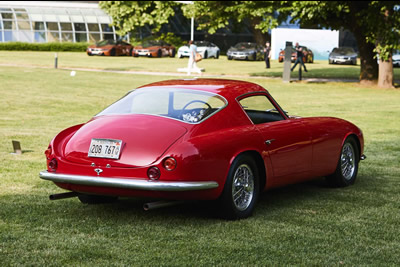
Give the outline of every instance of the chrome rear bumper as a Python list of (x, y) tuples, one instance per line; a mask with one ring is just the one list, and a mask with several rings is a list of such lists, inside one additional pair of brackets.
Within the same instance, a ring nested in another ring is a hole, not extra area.
[(216, 188), (218, 187), (218, 183), (214, 181), (188, 182), (179, 182), (157, 181), (133, 179), (111, 178), (107, 177), (93, 176), (86, 176), (62, 174), (52, 173), (47, 171), (43, 171), (38, 174), (42, 179), (60, 183), (65, 183), (82, 185), (93, 186), (108, 187), (126, 189), (144, 190), (155, 191), (184, 191), (203, 190)]

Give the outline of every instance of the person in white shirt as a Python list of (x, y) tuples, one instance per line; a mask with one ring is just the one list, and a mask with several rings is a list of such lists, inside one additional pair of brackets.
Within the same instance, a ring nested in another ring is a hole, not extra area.
[(197, 51), (197, 46), (193, 44), (193, 40), (190, 40), (189, 43), (189, 49), (190, 53), (188, 65), (187, 71), (187, 75), (191, 75), (191, 72), (194, 71), (199, 72), (197, 73), (201, 74), (201, 69), (198, 68), (195, 59)]

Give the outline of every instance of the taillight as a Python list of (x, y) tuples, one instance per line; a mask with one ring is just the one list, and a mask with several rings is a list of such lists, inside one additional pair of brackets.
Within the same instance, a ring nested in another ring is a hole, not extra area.
[(154, 167), (150, 167), (147, 172), (148, 178), (152, 180), (157, 180), (159, 179), (161, 174), (159, 168), (152, 166)]
[(177, 165), (177, 161), (173, 158), (171, 157), (167, 157), (169, 158), (164, 159), (163, 164), (163, 166), (166, 170), (171, 171), (175, 169)]
[(58, 164), (57, 160), (54, 158), (48, 163), (49, 170), (55, 172), (57, 170)]
[(46, 155), (46, 159), (49, 160), (50, 158), (51, 153), (52, 155), (52, 148), (49, 144), (49, 146), (47, 150), (45, 150), (44, 154)]

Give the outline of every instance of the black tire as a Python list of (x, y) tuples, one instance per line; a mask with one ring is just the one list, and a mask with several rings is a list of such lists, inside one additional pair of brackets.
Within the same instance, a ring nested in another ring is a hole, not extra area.
[(116, 51), (114, 47), (112, 50), (111, 48), (110, 55), (111, 56), (116, 56)]
[(218, 50), (215, 57), (215, 59), (218, 59), (219, 58), (220, 52)]
[(174, 49), (172, 49), (170, 56), (170, 57), (174, 58), (176, 54), (176, 50)]
[(132, 47), (129, 51), (129, 55), (127, 56), (132, 56), (133, 50), (133, 49)]
[(204, 59), (207, 59), (208, 58), (208, 54), (207, 49), (204, 53)]
[(327, 180), (330, 185), (336, 187), (343, 187), (348, 186), (354, 183), (357, 177), (358, 169), (360, 158), (359, 149), (355, 138), (350, 136), (345, 141), (342, 147), (335, 172), (333, 174), (326, 177)]
[(110, 203), (114, 202), (118, 200), (118, 197), (110, 196), (93, 195), (81, 194), (78, 197), (82, 204), (99, 204)]
[(157, 52), (157, 57), (160, 58), (161, 58), (162, 54), (162, 51), (159, 49)]
[(233, 58), (230, 56), (227, 57), (228, 60), (232, 60)]
[[(259, 172), (258, 171), (257, 166), (253, 158), (248, 155), (244, 154), (238, 156), (233, 162), (231, 166), (221, 195), (218, 200), (219, 213), (223, 218), (230, 219), (242, 219), (251, 216), (253, 212), (257, 202), (260, 190)], [(238, 196), (235, 201), (234, 197), (235, 191)]]

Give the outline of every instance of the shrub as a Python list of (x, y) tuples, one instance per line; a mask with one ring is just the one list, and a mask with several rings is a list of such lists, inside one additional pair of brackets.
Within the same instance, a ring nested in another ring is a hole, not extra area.
[(0, 50), (19, 51), (63, 51), (78, 52), (82, 52), (86, 51), (86, 48), (91, 44), (87, 43), (72, 43), (68, 42), (64, 43), (34, 43), (14, 42), (7, 42), (3, 43), (0, 43)]

